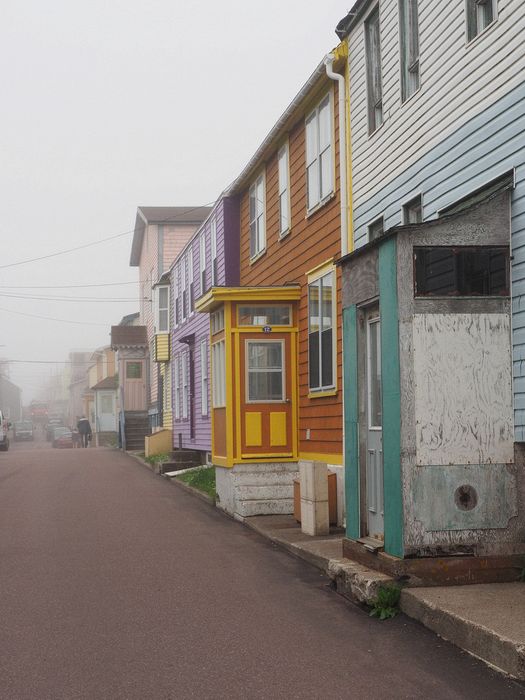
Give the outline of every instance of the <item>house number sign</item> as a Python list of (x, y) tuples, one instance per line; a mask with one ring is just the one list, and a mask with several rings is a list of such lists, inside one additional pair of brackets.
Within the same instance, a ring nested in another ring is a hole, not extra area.
[(263, 333), (267, 333), (267, 334), (272, 332), (272, 327), (270, 326), (264, 326), (262, 329)]

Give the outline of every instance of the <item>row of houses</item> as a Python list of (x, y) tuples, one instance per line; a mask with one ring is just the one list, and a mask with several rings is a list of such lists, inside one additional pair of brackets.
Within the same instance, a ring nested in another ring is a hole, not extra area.
[(337, 522), (346, 526), (345, 554), (383, 570), (424, 578), (436, 556), (445, 557), (460, 579), (467, 565), (470, 579), (516, 577), (525, 553), (525, 349), (525, 113), (524, 50), (525, 5), (517, 0), (359, 0), (335, 28), (341, 42), (320, 62), (239, 175), (210, 207), (139, 207), (130, 258), (140, 275), (140, 320), (137, 328), (112, 328), (112, 348), (117, 352), (123, 445), (127, 426), (148, 423), (147, 451), (184, 449), (216, 467), (217, 505), (236, 517), (292, 512), (294, 481), (300, 483), (303, 529), (314, 534), (326, 528), (326, 473), (336, 474)]

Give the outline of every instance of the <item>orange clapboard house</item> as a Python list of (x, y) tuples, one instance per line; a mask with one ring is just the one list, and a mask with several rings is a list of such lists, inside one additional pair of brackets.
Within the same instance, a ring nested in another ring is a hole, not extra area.
[[(240, 198), (240, 288), (214, 287), (196, 303), (198, 310), (210, 313), (212, 376), (212, 458), (216, 468), (217, 491), (221, 508), (240, 516), (269, 513), (287, 513), (293, 510), (293, 480), (298, 477), (299, 460), (323, 461), (342, 478), (343, 448), (341, 295), (340, 272), (334, 262), (349, 248), (347, 186), (345, 45), (341, 45), (319, 65), (227, 192)], [(340, 152), (346, 154), (341, 164)]]

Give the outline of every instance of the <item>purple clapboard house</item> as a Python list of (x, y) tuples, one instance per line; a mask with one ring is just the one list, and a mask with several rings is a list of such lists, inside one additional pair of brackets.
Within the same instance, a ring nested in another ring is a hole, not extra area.
[(211, 452), (210, 329), (210, 315), (195, 312), (194, 301), (214, 287), (239, 286), (239, 200), (235, 197), (220, 196), (209, 215), (175, 260), (170, 270), (171, 299), (170, 303), (172, 360), (171, 367), (173, 447), (192, 451), (196, 463), (205, 464)]

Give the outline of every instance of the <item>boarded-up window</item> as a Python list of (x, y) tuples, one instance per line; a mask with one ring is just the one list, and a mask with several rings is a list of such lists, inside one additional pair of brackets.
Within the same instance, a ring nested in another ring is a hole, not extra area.
[(415, 247), (414, 252), (415, 286), (415, 296), (509, 296), (509, 249), (505, 247)]

